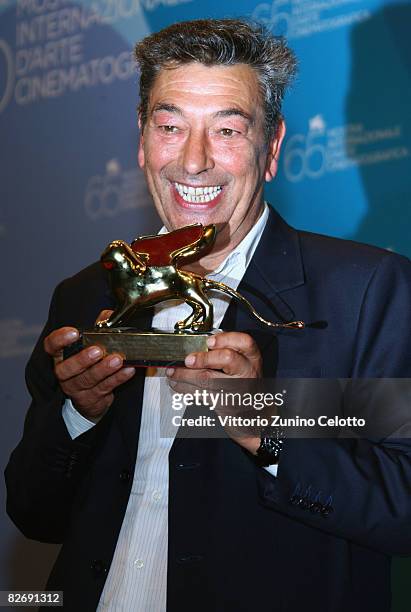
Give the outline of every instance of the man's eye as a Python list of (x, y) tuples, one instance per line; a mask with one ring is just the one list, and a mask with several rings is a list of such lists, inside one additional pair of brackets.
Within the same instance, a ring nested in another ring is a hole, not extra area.
[(223, 128), (220, 130), (220, 134), (223, 136), (227, 137), (231, 137), (238, 133), (236, 130), (229, 128)]
[(167, 134), (173, 134), (178, 132), (178, 128), (176, 126), (170, 125), (162, 125), (164, 126), (160, 126), (160, 129)]

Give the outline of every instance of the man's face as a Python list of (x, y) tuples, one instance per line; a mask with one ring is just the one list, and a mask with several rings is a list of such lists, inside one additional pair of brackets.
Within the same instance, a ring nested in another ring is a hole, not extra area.
[(252, 68), (245, 65), (207, 67), (195, 62), (172, 69), (163, 69), (159, 74), (150, 93), (147, 124), (143, 128), (138, 158), (140, 166), (144, 169), (149, 189), (160, 217), (168, 229), (173, 229), (192, 223), (215, 223), (224, 242), (238, 243), (252, 227), (261, 209), (264, 180), (274, 178), (277, 168), (277, 159), (285, 127), (280, 125), (276, 138), (268, 145), (264, 136), (264, 116), (256, 76)]

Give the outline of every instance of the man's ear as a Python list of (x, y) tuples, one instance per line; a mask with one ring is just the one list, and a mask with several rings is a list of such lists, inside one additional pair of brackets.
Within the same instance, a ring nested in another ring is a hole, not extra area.
[(265, 176), (265, 180), (268, 182), (274, 179), (277, 173), (278, 169), (278, 165), (281, 147), (286, 131), (286, 127), (284, 121), (281, 119), (278, 126), (277, 131), (275, 135), (271, 140), (268, 147), (267, 158), (267, 162)]
[(141, 120), (141, 116), (139, 113), (138, 120), (138, 124), (140, 135), (138, 151), (138, 157), (137, 155), (138, 163), (140, 168), (143, 169), (145, 165), (144, 143), (143, 129)]

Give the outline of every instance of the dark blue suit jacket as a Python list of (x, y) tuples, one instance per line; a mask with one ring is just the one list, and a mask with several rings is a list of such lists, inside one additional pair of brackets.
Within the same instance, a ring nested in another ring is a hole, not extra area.
[[(169, 458), (170, 476), (168, 578), (168, 611), (246, 612), (260, 609), (276, 612), (312, 610), (319, 612), (387, 612), (390, 607), (390, 554), (411, 554), (411, 443), (405, 439), (286, 439), (276, 479), (255, 464), (247, 454), (232, 440), (175, 439)], [(91, 326), (101, 309), (110, 306), (105, 278), (97, 263), (62, 284), (55, 290), (46, 327), (27, 367), (27, 381), (33, 400), (26, 421), (23, 439), (13, 453), (6, 471), (9, 515), (28, 538), (64, 543), (47, 587), (64, 590), (65, 610), (88, 612), (96, 608), (113, 555), (130, 492), (137, 450), (144, 376), (142, 372), (118, 390), (111, 410), (92, 430), (71, 441), (61, 416), (63, 397), (53, 375), (52, 364), (42, 348), (42, 337), (61, 325)], [(249, 331), (257, 339), (263, 355), (265, 376), (295, 377), (411, 377), (411, 346), (408, 328), (411, 299), (411, 265), (407, 259), (376, 248), (293, 230), (273, 210), (257, 249), (239, 289), (267, 319), (327, 321), (327, 328), (268, 333), (232, 302), (221, 327)]]

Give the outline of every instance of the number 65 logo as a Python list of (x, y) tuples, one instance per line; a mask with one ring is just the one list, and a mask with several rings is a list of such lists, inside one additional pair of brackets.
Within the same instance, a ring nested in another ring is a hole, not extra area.
[(284, 169), (286, 177), (290, 182), (298, 182), (307, 177), (313, 179), (318, 179), (326, 172), (326, 149), (325, 144), (314, 140), (323, 137), (323, 133), (319, 133), (314, 131), (307, 134), (295, 134), (289, 139), (285, 148), (284, 159)]

